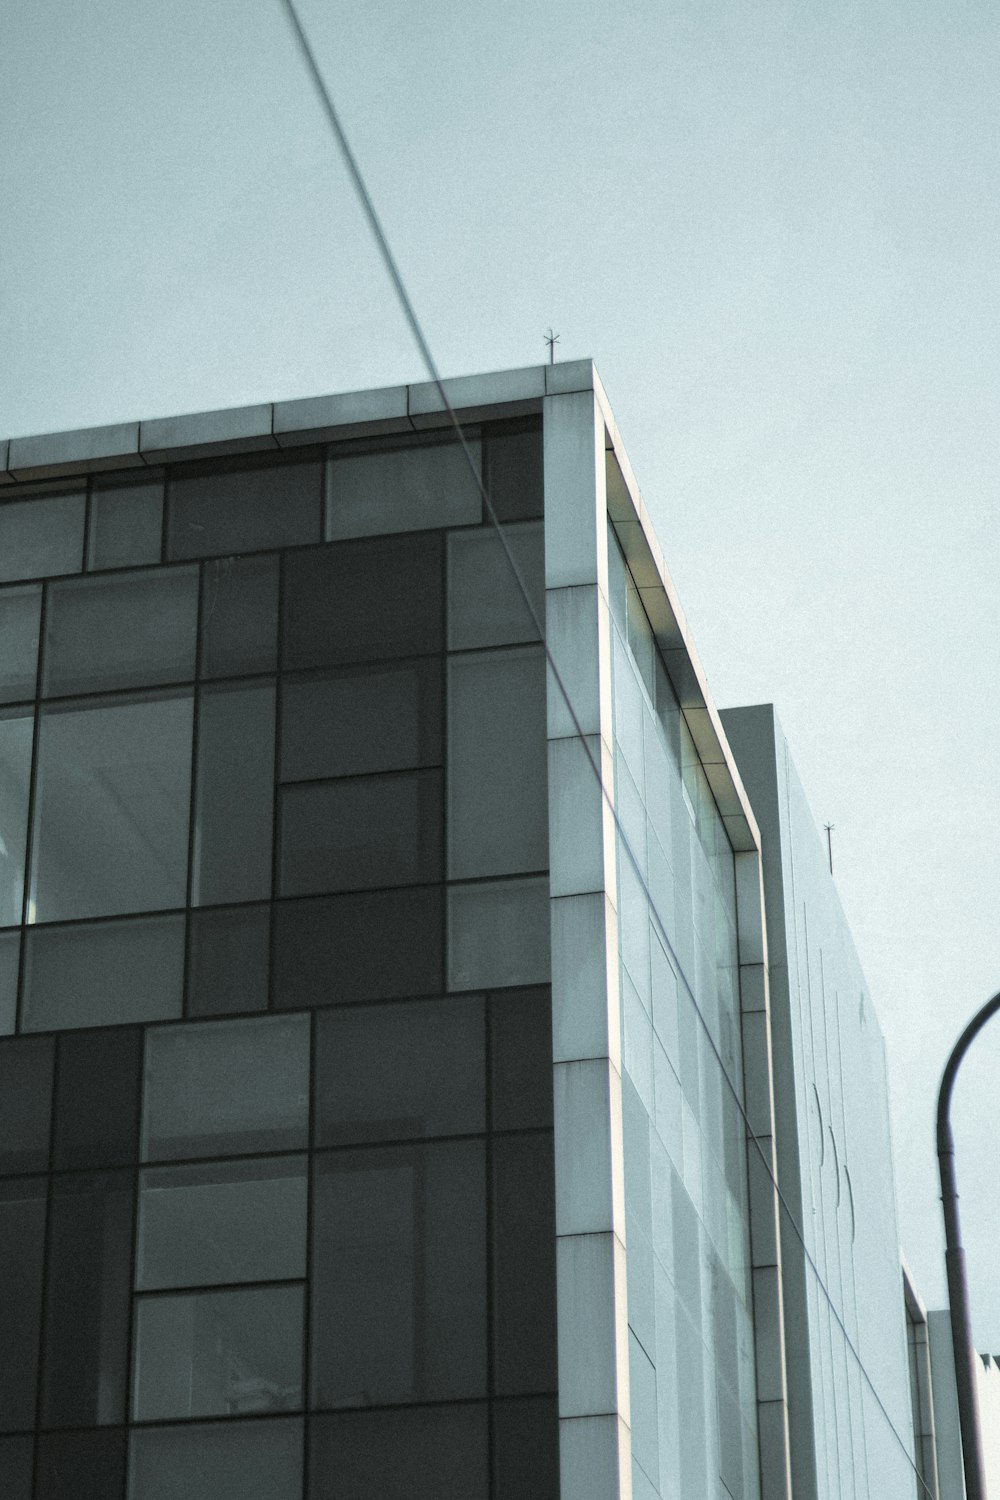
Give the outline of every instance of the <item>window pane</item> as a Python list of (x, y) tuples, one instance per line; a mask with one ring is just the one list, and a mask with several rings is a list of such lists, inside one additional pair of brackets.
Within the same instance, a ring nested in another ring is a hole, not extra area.
[(440, 771), (419, 772), (286, 786), (281, 790), (280, 821), (279, 894), (295, 896), (331, 891), (434, 882), (442, 878), (442, 800)]
[(155, 1169), (141, 1173), (137, 1283), (141, 1290), (296, 1278), (305, 1276), (306, 1194), (305, 1158), (272, 1158), (267, 1160)]
[(91, 498), (90, 533), (87, 565), (93, 570), (159, 562), (161, 552), (163, 483), (160, 477), (137, 483), (94, 480)]
[(54, 1049), (52, 1039), (17, 1038), (0, 1043), (0, 1173), (47, 1172), (49, 1161), (49, 1137)]
[(201, 689), (199, 714), (195, 838), (193, 855), (192, 902), (197, 905), (269, 898), (271, 889), (275, 691), (273, 683)]
[(479, 1132), (485, 1129), (484, 1027), (482, 1001), (474, 997), (457, 1001), (436, 1001), (390, 1006), (367, 1006), (333, 1011), (319, 1017), (317, 1040), (317, 1144), (324, 1145)]
[(478, 653), (448, 659), (448, 875), (456, 878), (535, 871), (546, 868), (548, 822), (546, 757), (547, 753), (544, 657), (538, 648), (502, 652)]
[(537, 1397), (533, 1398), (499, 1400), (493, 1403), (493, 1424), (494, 1500), (522, 1500), (529, 1495), (532, 1500), (559, 1500), (559, 1426), (557, 1404), (554, 1398)]
[(451, 887), (448, 892), (448, 940), (449, 990), (482, 989), (545, 983), (549, 980), (549, 906), (547, 877), (533, 880), (512, 880)]
[(197, 569), (185, 568), (76, 579), (50, 586), (46, 612), (43, 693), (50, 696), (140, 687), (187, 680), (194, 676), (197, 606)]
[(553, 1108), (551, 992), (548, 988), (500, 993), (491, 999), (492, 1117), (494, 1130), (552, 1126)]
[(21, 934), (18, 930), (0, 932), (0, 1034), (12, 1034), (15, 1029), (18, 979), (19, 975)]
[(0, 504), (0, 582), (76, 572), (82, 565), (85, 495), (81, 493)]
[(209, 1015), (263, 1010), (267, 1008), (270, 931), (270, 908), (263, 905), (196, 911), (189, 915), (189, 945), (188, 1014)]
[(44, 1179), (23, 1179), (0, 1184), (0, 1243), (4, 1248), (0, 1261), (0, 1430), (9, 1431), (34, 1427), (35, 1421), (40, 1313), (46, 1213), (46, 1185)]
[(556, 1388), (555, 1231), (553, 1145), (549, 1134), (497, 1137), (493, 1147), (493, 1276), (494, 1386), (499, 1394), (552, 1391)]
[(92, 1426), (116, 1424), (124, 1420), (127, 1364), (134, 1192), (131, 1171), (101, 1174), (71, 1174), (53, 1179), (51, 1212), (52, 1218), (47, 1276), (42, 1389), (42, 1420), (45, 1425)]
[[(448, 644), (450, 649), (479, 647), (538, 640), (539, 634), (497, 532), (492, 526), (452, 533), (448, 539)], [(505, 527), (504, 536), (526, 586), (534, 609), (543, 624), (545, 616), (545, 584), (543, 530), (540, 522)]]
[(301, 1420), (283, 1419), (269, 1421), (218, 1423), (132, 1430), (130, 1437), (128, 1500), (297, 1500), (302, 1488), (303, 1425)]
[[(331, 1475), (336, 1475), (336, 1500), (447, 1500), (488, 1500), (488, 1448), (486, 1403), (406, 1410), (344, 1413), (313, 1418), (310, 1429), (310, 1500), (329, 1500)], [(529, 1485), (517, 1500), (536, 1500), (536, 1491)]]
[(24, 888), (26, 834), (33, 732), (32, 715), (8, 711), (0, 713), (0, 926), (15, 925), (21, 922)]
[(492, 506), (498, 520), (511, 521), (543, 515), (543, 449), (540, 423), (534, 422), (529, 427), (524, 424), (497, 424), (484, 427), (485, 477)]
[(309, 1072), (309, 1017), (242, 1020), (157, 1029), (147, 1032), (144, 1101), (143, 1157), (150, 1160), (298, 1149), (307, 1145)]
[(6, 703), (35, 697), (41, 598), (41, 585), (33, 585), (0, 591), (0, 639), (3, 643), (3, 650), (0, 656), (0, 702)]
[(326, 490), (326, 536), (327, 540), (480, 523), (483, 504), (477, 479), (481, 468), (480, 446), (477, 440), (466, 441), (476, 469), (474, 477), (462, 446), (455, 441), (439, 442), (337, 456), (336, 449), (328, 462)]
[(192, 704), (190, 695), (171, 694), (47, 708), (41, 712), (32, 858), (31, 920), (40, 922), (181, 907), (185, 902), (190, 783)]
[(347, 542), (287, 557), (283, 601), (283, 666), (308, 667), (435, 653), (442, 647), (442, 539), (433, 534)]
[(442, 760), (441, 711), (441, 666), (438, 657), (348, 670), (322, 676), (287, 680), (282, 685), (280, 778), (283, 782), (440, 764)]
[(22, 1028), (29, 1031), (114, 1025), (180, 1016), (183, 977), (184, 915), (179, 913), (131, 920), (28, 929), (25, 938), (25, 969)]
[(106, 1031), (67, 1033), (59, 1038), (59, 1060), (54, 1129), (53, 1163), (56, 1170), (124, 1165), (136, 1161), (138, 1148), (138, 1118), (142, 1034), (139, 1028), (118, 1028)]
[(169, 481), (167, 556), (170, 560), (268, 550), (320, 540), (322, 461), (312, 457), (291, 462), (259, 464), (230, 467), (191, 465), (171, 469)]
[(273, 671), (277, 664), (278, 558), (273, 555), (258, 557), (230, 557), (205, 563), (202, 605), (201, 674), (206, 677), (234, 676)]
[(29, 1435), (0, 1437), (0, 1491), (7, 1500), (32, 1500), (34, 1438)]
[(122, 1495), (125, 1477), (126, 1437), (124, 1429), (111, 1429), (42, 1434), (39, 1439), (36, 1500), (117, 1500)]
[(486, 1394), (484, 1145), (480, 1142), (447, 1142), (414, 1147), (331, 1153), (318, 1158), (314, 1200), (313, 1405), (350, 1406), (443, 1399)]
[(275, 974), (274, 1005), (288, 1009), (441, 993), (442, 985), (442, 887), (416, 887), (408, 889), (277, 903), (274, 914)]
[(303, 1287), (280, 1287), (142, 1298), (138, 1301), (133, 1406), (137, 1421), (215, 1415), (234, 1416), (294, 1410), (302, 1407), (303, 1323)]

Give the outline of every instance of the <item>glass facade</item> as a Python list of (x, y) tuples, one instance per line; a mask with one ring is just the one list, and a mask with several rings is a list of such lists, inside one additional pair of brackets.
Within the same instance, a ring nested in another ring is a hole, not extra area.
[[(87, 488), (0, 503), (0, 1117), (0, 1488), (17, 1500), (318, 1500), (328, 1494), (468, 1500), (555, 1500), (558, 1488), (544, 658), (532, 626), (501, 579), (477, 489), (452, 443), (417, 437), (90, 479)], [(485, 423), (473, 446), (536, 590), (542, 579), (540, 427)]]

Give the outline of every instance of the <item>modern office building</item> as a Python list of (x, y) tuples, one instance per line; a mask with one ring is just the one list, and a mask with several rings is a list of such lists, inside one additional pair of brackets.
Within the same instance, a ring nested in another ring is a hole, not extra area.
[[(752, 1500), (912, 1494), (914, 1482), (873, 1414), (876, 1394), (892, 1418), (907, 1367), (894, 1221), (866, 1222), (888, 1163), (880, 1040), (838, 913), (810, 855), (788, 884), (805, 835), (768, 789), (781, 741), (767, 715), (719, 720), (594, 367), (585, 361), (448, 382), (469, 449), (456, 444), (435, 387), (411, 386), (0, 443), (0, 1491), (20, 1500)], [(890, 1241), (896, 1315), (880, 1308)], [(772, 824), (762, 867), (755, 796)], [(869, 1164), (857, 1141), (875, 1120), (879, 1135)], [(871, 1390), (848, 1358), (848, 1339), (871, 1370)], [(892, 1348), (862, 1327), (870, 1305)], [(784, 1221), (805, 1214), (804, 1247)]]

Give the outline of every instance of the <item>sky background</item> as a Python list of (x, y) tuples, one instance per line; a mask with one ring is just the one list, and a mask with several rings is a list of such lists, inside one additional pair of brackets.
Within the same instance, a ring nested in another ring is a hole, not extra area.
[[(444, 374), (540, 363), (548, 325), (560, 332), (559, 357), (596, 359), (719, 705), (774, 701), (818, 823), (832, 822), (835, 876), (888, 1041), (902, 1244), (928, 1306), (945, 1301), (932, 1114), (941, 1067), (966, 1019), (1000, 984), (1000, 618), (998, 189), (1000, 14), (993, 0), (623, 0), (614, 10), (589, 0), (300, 0), (300, 11)], [(0, 437), (425, 379), (276, 0), (0, 0)], [(953, 1113), (978, 1346), (1000, 1350), (1000, 1122), (997, 1117), (1000, 1023), (963, 1066)]]

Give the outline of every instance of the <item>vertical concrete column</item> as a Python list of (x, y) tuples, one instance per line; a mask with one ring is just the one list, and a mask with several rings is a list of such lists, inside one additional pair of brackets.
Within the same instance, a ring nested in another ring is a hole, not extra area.
[(598, 768), (609, 795), (613, 792), (611, 660), (603, 422), (592, 387), (549, 396), (544, 400), (546, 634), (559, 680), (550, 668), (548, 688), (548, 744), (557, 1263), (558, 1355), (561, 1487), (564, 1500), (630, 1500), (631, 1473), (617, 917), (614, 822), (594, 769)]
[(774, 1098), (762, 876), (759, 851), (735, 854), (745, 1106), (749, 1122), (747, 1151), (750, 1210), (751, 1265), (761, 1489), (761, 1500), (790, 1500), (792, 1495), (782, 1278), (774, 1121)]

